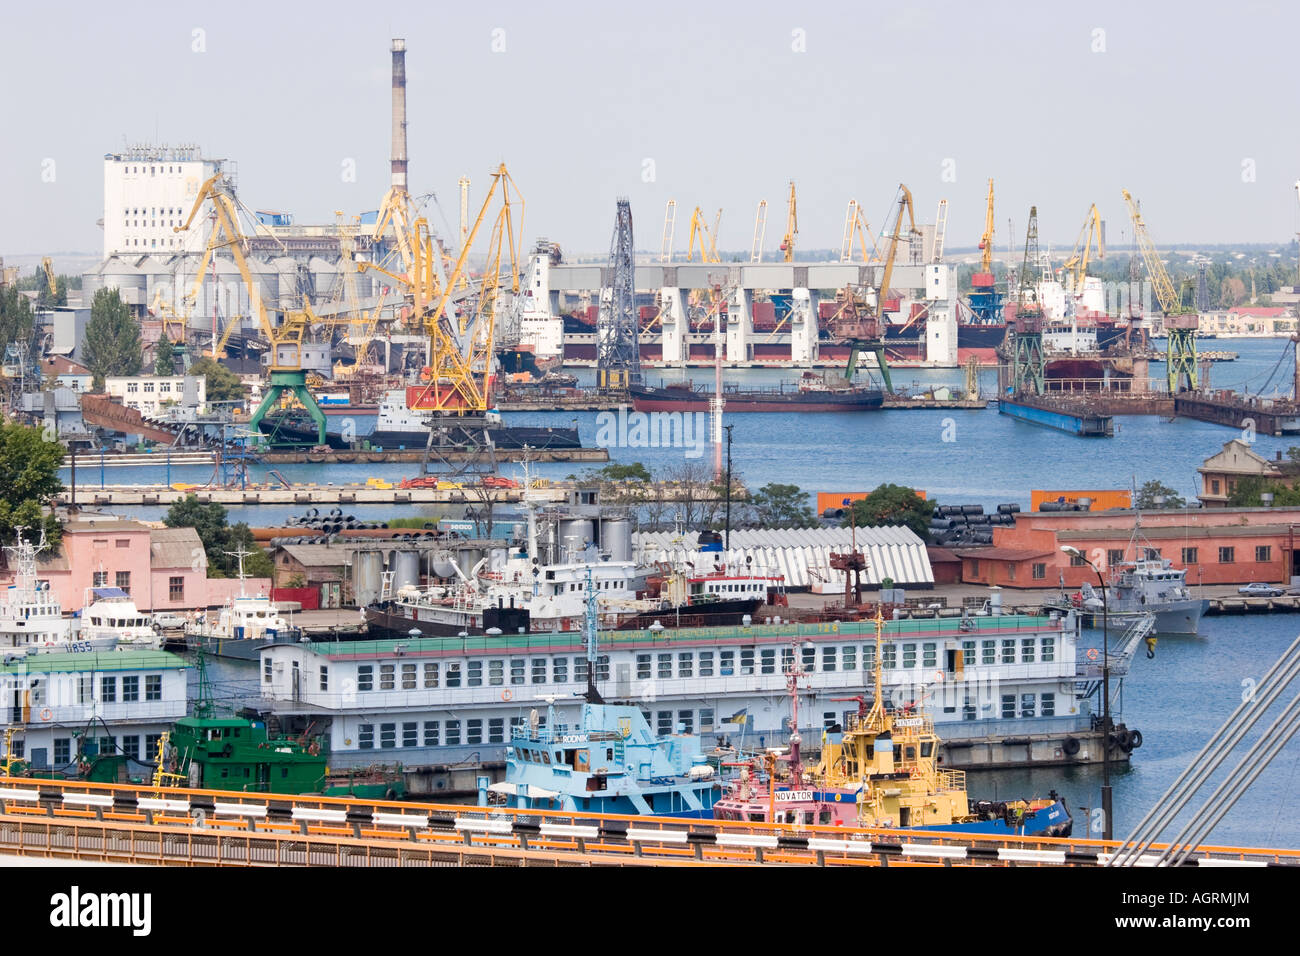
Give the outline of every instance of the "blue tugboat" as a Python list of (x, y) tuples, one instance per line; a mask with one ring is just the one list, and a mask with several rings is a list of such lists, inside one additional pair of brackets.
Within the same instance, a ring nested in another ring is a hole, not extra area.
[(545, 698), (548, 704), (545, 723), (534, 709), (525, 725), (515, 727), (506, 754), (505, 781), (480, 787), (479, 804), (538, 810), (709, 818), (719, 793), (714, 770), (701, 750), (700, 737), (690, 734), (653, 735), (638, 706), (605, 703), (595, 687), (597, 635), (596, 599), (588, 571), (586, 627), (587, 685), (580, 726), (557, 725), (553, 696)]

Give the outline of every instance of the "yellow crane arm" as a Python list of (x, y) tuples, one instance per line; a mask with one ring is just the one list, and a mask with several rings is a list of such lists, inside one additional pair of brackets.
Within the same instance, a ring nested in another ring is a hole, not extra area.
[(921, 235), (915, 224), (912, 193), (905, 185), (900, 184), (900, 195), (896, 212), (893, 233), (890, 235), (884, 270), (877, 296), (877, 314), (882, 314), (884, 301), (889, 289), (899, 241), (902, 237), (901, 229), (904, 211), (907, 215), (909, 226), (909, 235)]
[(1091, 250), (1095, 244), (1100, 259), (1104, 257), (1101, 235), (1101, 225), (1099, 212), (1094, 202), (1091, 207), (1076, 242), (1072, 253), (1063, 266), (1065, 272), (1072, 280), (1074, 290), (1079, 291), (1087, 274)]
[(979, 246), (982, 252), (981, 265), (981, 273), (990, 274), (994, 244), (995, 223), (994, 216), (994, 182), (991, 177), (988, 182), (988, 189), (985, 226)]
[(780, 247), (784, 254), (784, 261), (788, 263), (793, 262), (795, 249), (795, 239), (798, 233), (797, 220), (797, 208), (795, 183), (791, 180), (789, 187), (787, 229)]
[(1166, 314), (1179, 314), (1182, 310), (1181, 301), (1155, 246), (1148, 233), (1137, 205), (1129, 191), (1121, 190), (1133, 223), (1136, 239), (1153, 285), (1154, 290), (1162, 310)]

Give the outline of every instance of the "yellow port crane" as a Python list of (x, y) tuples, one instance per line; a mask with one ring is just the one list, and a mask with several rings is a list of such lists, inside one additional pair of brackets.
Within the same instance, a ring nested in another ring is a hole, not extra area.
[[(286, 311), (278, 327), (267, 312), (257, 281), (249, 269), (245, 249), (247, 242), (239, 226), (237, 204), (230, 181), (219, 172), (207, 180), (199, 190), (190, 213), (183, 224), (174, 228), (174, 232), (182, 232), (189, 228), (206, 201), (211, 201), (214, 218), (213, 233), (204, 256), (203, 266), (214, 250), (223, 244), (229, 250), (248, 292), (251, 307), (270, 346), (270, 386), (264, 399), (249, 421), (249, 427), (255, 434), (266, 413), (285, 392), (292, 393), (307, 411), (317, 428), (318, 445), (326, 445), (326, 420), (307, 387), (306, 376), (302, 368), (302, 346), (305, 333), (315, 318), (308, 304), (304, 302), (304, 310)], [(233, 318), (214, 353), (220, 354), (235, 322)], [(202, 264), (197, 282), (202, 282)]]
[(914, 236), (922, 236), (921, 231), (916, 227), (912, 193), (904, 184), (900, 184), (892, 232), (889, 236), (881, 280), (877, 290), (874, 314), (859, 319), (853, 296), (845, 294), (848, 306), (842, 319), (833, 323), (833, 335), (850, 346), (850, 351), (845, 374), (846, 379), (852, 379), (855, 373), (860, 352), (865, 348), (875, 352), (885, 388), (892, 391), (892, 383), (887, 363), (884, 356), (883, 337), (885, 317), (884, 304), (888, 294), (899, 244), (903, 237), (902, 222), (905, 214), (908, 222), (908, 242)]
[(982, 254), (981, 259), (981, 274), (991, 275), (992, 259), (994, 244), (995, 225), (994, 214), (994, 181), (991, 177), (988, 181), (988, 186), (985, 227), (979, 245)]
[(1149, 236), (1139, 206), (1126, 188), (1122, 193), (1132, 219), (1136, 241), (1150, 277), (1154, 291), (1164, 316), (1164, 326), (1168, 336), (1166, 365), (1169, 391), (1173, 393), (1185, 389), (1196, 390), (1199, 386), (1198, 358), (1195, 333), (1199, 325), (1199, 317), (1194, 309), (1183, 304), (1182, 296), (1175, 288), (1153, 241)]
[(717, 250), (716, 243), (722, 212), (720, 207), (711, 233), (705, 220), (701, 209), (698, 205), (692, 213), (688, 246), (687, 262), (692, 261), (698, 237), (701, 261), (707, 263), (716, 263), (721, 261)]
[(1095, 246), (1098, 260), (1104, 258), (1104, 249), (1099, 212), (1094, 202), (1088, 213), (1071, 255), (1064, 264), (1063, 268), (1066, 279), (1066, 291), (1081, 292), (1089, 263), (1091, 251)]
[(784, 262), (789, 263), (794, 262), (795, 240), (798, 233), (796, 191), (794, 181), (790, 181), (789, 186), (787, 228), (779, 249), (784, 253)]
[[(407, 283), (414, 311), (429, 335), (429, 366), (421, 373), (422, 383), (409, 400), (410, 408), (447, 414), (484, 414), (491, 406), (490, 385), (495, 319), (501, 307), (503, 262), (508, 257), (510, 293), (520, 293), (519, 255), (522, 245), (523, 197), (504, 164), (500, 164), (450, 275), (435, 296), (429, 294), (437, 284), (433, 274), (434, 243), (422, 218), (415, 223), (412, 281)], [(451, 298), (466, 270), (468, 256), (495, 200), (499, 199), (501, 207), (491, 225), (483, 275), (478, 285), (476, 311), (471, 322), (465, 309), (456, 321), (447, 313)]]

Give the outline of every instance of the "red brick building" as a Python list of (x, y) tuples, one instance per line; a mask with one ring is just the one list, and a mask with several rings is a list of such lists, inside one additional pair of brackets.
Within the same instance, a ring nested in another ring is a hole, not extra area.
[[(1142, 533), (1148, 547), (1171, 561), (1175, 568), (1187, 568), (1189, 584), (1240, 584), (1255, 581), (1291, 585), (1293, 577), (1300, 584), (1300, 563), (1297, 559), (1297, 546), (1300, 541), (1300, 508), (1220, 508), (1141, 512)], [(1076, 547), (1105, 574), (1113, 565), (1136, 557), (1130, 544), (1134, 526), (1134, 511), (1103, 512), (1019, 513), (1015, 526), (993, 528), (993, 547), (959, 549), (963, 582), (1023, 588), (1076, 588), (1086, 581), (1095, 581), (1095, 574), (1085, 563), (1059, 550), (1064, 546)]]

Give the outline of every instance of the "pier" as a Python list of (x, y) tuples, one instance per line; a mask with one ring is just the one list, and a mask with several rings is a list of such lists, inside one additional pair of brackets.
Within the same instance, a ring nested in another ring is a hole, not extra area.
[[(726, 866), (883, 867), (1016, 866), (1105, 867), (1122, 844), (1105, 841), (803, 825), (637, 817), (424, 803), (281, 795), (15, 778), (0, 779), (0, 853), (66, 861), (191, 866), (577, 866)], [(1185, 867), (1300, 867), (1300, 850), (1202, 845)], [(1137, 865), (1153, 866), (1165, 845), (1154, 844)]]

